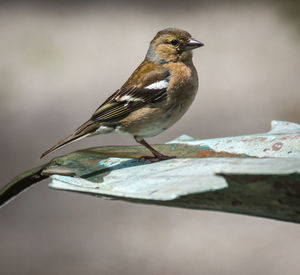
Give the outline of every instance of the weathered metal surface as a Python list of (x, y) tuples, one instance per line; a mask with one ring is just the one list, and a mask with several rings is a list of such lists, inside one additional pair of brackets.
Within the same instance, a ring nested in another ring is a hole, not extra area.
[(98, 177), (96, 182), (91, 181), (89, 177), (85, 178), (75, 178), (67, 176), (57, 175), (52, 176), (52, 187), (66, 188), (75, 191), (87, 192), (90, 191), (95, 194), (108, 196), (155, 200), (162, 200), (166, 201), (175, 199), (188, 194), (205, 192), (207, 191), (220, 190), (229, 186), (223, 176), (226, 175), (290, 175), (300, 172), (300, 158), (296, 158), (291, 161), (286, 159), (279, 158), (253, 159), (212, 158), (199, 158), (175, 159), (167, 161), (163, 163), (157, 163), (142, 165), (138, 160), (119, 158), (110, 158), (99, 162), (99, 173), (102, 178)]
[[(292, 123), (274, 121), (272, 125), (272, 130), (268, 133), (245, 136), (203, 140), (198, 140), (185, 135), (167, 144), (156, 145), (155, 148), (165, 154), (176, 155), (178, 159), (149, 164), (137, 159), (150, 153), (140, 146), (120, 146), (92, 148), (79, 151), (54, 159), (49, 163), (34, 171), (27, 172), (25, 176), (20, 178), (20, 182), (27, 183), (27, 179), (42, 179), (50, 175), (52, 179), (51, 188), (83, 193), (99, 197), (122, 200), (133, 202), (198, 209), (206, 209), (253, 215), (300, 223), (300, 125)], [(19, 180), (15, 179), (4, 192), (0, 192), (0, 203), (2, 196), (8, 191), (13, 192)]]
[(207, 147), (217, 152), (221, 151), (233, 154), (244, 154), (257, 157), (300, 157), (300, 124), (280, 121), (272, 121), (271, 126), (271, 131), (266, 133), (243, 136), (219, 138), (204, 140), (195, 139), (186, 135), (184, 135), (173, 141), (169, 142), (170, 144), (177, 143), (203, 147)]
[(163, 165), (156, 163), (149, 165), (137, 165), (137, 161), (130, 159), (112, 158), (100, 163), (110, 170), (103, 173), (102, 184), (85, 179), (66, 176), (54, 175), (50, 187), (65, 190), (79, 192), (101, 197), (136, 202), (197, 209), (206, 209), (260, 216), (300, 223), (300, 158), (289, 159), (281, 158), (267, 158), (263, 159), (251, 158), (245, 159), (229, 158), (177, 159), (166, 161)]

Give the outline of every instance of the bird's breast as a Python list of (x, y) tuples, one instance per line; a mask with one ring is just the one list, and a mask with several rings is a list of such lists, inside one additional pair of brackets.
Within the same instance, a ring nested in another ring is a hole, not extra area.
[(182, 111), (185, 112), (188, 107), (190, 106), (194, 99), (197, 92), (198, 86), (198, 77), (197, 72), (192, 62), (188, 65), (181, 62), (176, 62), (178, 63), (173, 63), (169, 64), (169, 67), (171, 79), (170, 78), (169, 86), (167, 91), (168, 95), (168, 104), (171, 107), (176, 105), (181, 106)]

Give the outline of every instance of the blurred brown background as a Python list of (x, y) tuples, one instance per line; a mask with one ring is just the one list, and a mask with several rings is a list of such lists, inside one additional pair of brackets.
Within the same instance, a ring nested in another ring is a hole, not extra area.
[[(183, 119), (172, 128), (149, 141), (153, 143), (166, 142), (184, 133), (199, 138), (207, 138), (269, 131), (271, 119), (286, 120), (300, 123), (299, 99), (300, 41), (299, 1), (123, 1), (114, 2), (78, 1), (0, 2), (0, 114), (1, 186), (22, 171), (41, 164), (39, 157), (43, 151), (67, 135), (88, 118), (98, 105), (120, 86), (144, 57), (149, 43), (158, 30), (171, 26), (187, 29), (197, 39), (205, 43), (205, 47), (195, 50), (194, 59), (200, 78), (199, 92), (195, 102)], [(0, 274), (27, 274), (192, 274), (215, 275), (249, 274), (299, 275), (300, 225), (258, 218), (205, 211), (195, 211), (100, 200), (87, 196), (50, 190), (45, 182), (25, 193), (10, 204), (0, 210)], [(134, 144), (133, 140), (125, 136), (108, 135), (79, 141), (60, 151), (56, 155), (91, 146), (126, 144)]]

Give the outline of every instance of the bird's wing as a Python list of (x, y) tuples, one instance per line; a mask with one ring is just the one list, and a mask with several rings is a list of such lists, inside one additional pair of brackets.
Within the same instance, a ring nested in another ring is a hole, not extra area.
[(123, 87), (117, 91), (110, 97), (97, 109), (93, 115), (90, 120), (100, 122), (105, 122), (109, 121), (113, 122), (118, 121), (129, 115), (132, 112), (147, 105), (159, 102), (165, 100), (167, 95), (166, 91), (168, 87), (170, 79), (169, 69), (162, 68), (164, 69), (155, 70), (150, 72), (143, 77), (143, 79), (134, 85), (128, 86)]

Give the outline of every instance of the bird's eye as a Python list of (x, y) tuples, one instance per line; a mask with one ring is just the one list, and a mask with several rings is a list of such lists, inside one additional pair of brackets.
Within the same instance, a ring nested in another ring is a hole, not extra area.
[(178, 45), (178, 41), (175, 39), (174, 38), (171, 42), (172, 45), (174, 46)]

